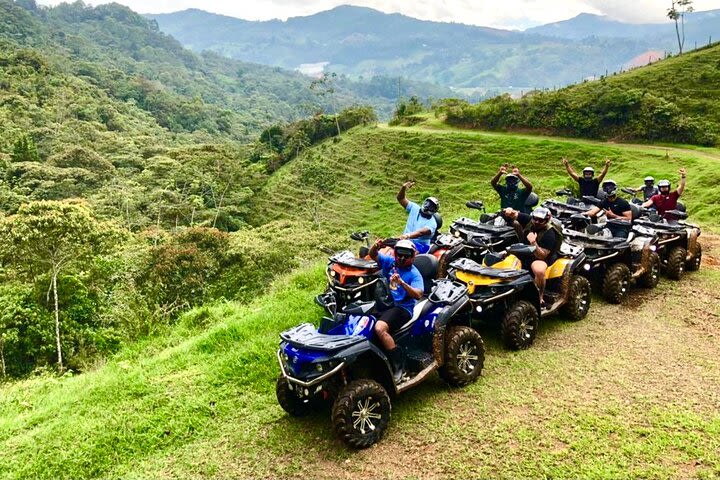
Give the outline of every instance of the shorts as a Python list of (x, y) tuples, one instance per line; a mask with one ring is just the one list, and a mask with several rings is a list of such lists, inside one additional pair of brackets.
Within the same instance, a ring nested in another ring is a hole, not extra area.
[(389, 334), (395, 332), (411, 319), (412, 316), (409, 311), (402, 307), (394, 306), (382, 312), (377, 320), (387, 323), (389, 326)]

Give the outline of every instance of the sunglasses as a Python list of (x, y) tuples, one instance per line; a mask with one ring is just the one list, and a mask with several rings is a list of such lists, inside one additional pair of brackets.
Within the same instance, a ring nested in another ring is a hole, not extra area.
[(535, 217), (531, 218), (532, 222), (535, 223), (539, 224), (543, 224), (547, 222), (547, 219), (545, 219), (533, 218)]
[(396, 252), (395, 254), (396, 258), (401, 259), (408, 259), (413, 257), (413, 253), (411, 252), (404, 251), (402, 252)]

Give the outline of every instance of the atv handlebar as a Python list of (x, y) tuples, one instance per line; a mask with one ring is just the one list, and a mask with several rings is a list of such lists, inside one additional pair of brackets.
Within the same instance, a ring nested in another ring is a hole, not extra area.
[(467, 201), (466, 203), (466, 207), (473, 209), (483, 210), (484, 211), (485, 210), (484, 203), (480, 200), (476, 200), (472, 201)]
[(631, 188), (627, 187), (623, 187), (622, 189), (621, 187), (621, 191), (627, 194), (635, 196), (636, 194), (635, 190)]

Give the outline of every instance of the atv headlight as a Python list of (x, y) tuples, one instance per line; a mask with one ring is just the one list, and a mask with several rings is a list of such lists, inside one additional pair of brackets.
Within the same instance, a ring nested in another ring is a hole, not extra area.
[(655, 252), (657, 250), (657, 246), (656, 245), (652, 245), (649, 247), (651, 251)]
[(456, 237), (460, 237), (460, 233), (457, 229), (454, 233), (455, 238)]
[(364, 277), (358, 277), (358, 284), (363, 285), (365, 281)]
[(318, 363), (317, 365), (316, 363), (316, 371), (322, 373), (323, 371), (323, 365), (322, 363)]
[(582, 268), (586, 271), (587, 271), (591, 270), (592, 266), (588, 263), (584, 264)]
[(336, 272), (334, 270), (330, 270), (329, 274), (331, 277), (335, 277), (336, 276)]

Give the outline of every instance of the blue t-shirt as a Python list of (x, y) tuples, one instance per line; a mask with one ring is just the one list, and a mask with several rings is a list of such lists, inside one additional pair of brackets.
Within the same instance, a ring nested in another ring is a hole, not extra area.
[(408, 216), (404, 232), (402, 233), (406, 234), (414, 232), (426, 227), (430, 229), (430, 234), (415, 238), (412, 240), (424, 244), (429, 245), (432, 238), (437, 228), (437, 223), (434, 217), (426, 218), (421, 215), (419, 205), (413, 202), (409, 202), (406, 208)]
[[(422, 276), (419, 271), (414, 265), (407, 268), (396, 267), (394, 257), (382, 254), (378, 254), (378, 259), (377, 261), (381, 268), (384, 276), (389, 280), (393, 273), (397, 272), (402, 280), (414, 288), (424, 291), (424, 282)], [(394, 290), (390, 289), (395, 305), (403, 308), (409, 311), (411, 315), (417, 300), (409, 296), (404, 288), (399, 286)]]

